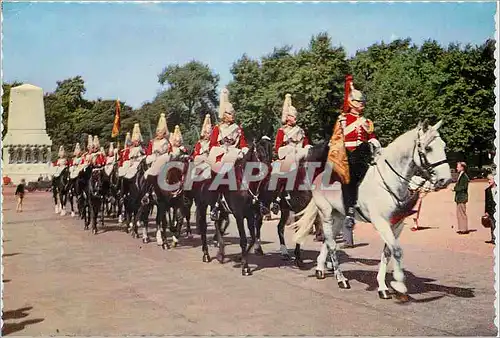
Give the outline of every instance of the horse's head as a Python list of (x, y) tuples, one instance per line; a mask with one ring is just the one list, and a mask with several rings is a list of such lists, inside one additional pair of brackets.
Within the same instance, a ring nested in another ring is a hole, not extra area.
[(273, 152), (273, 144), (270, 138), (269, 138), (265, 136), (261, 138), (258, 142), (254, 142), (255, 144), (254, 148), (255, 150), (255, 155), (257, 159), (261, 162), (268, 164), (271, 164), (272, 160)]
[(97, 170), (93, 170), (90, 177), (89, 184), (91, 192), (92, 195), (97, 196), (101, 191), (103, 187), (103, 172), (102, 168)]
[(430, 127), (427, 121), (418, 124), (417, 129), (417, 136), (415, 148), (413, 155), (413, 160), (420, 170), (423, 177), (431, 182), (436, 190), (437, 190), (447, 187), (452, 181), (450, 169), (445, 152), (446, 144), (441, 138), (438, 130), (442, 124), (442, 120)]

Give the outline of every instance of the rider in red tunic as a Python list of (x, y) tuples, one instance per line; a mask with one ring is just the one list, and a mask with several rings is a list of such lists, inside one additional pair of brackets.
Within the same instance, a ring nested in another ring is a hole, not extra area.
[[(345, 227), (350, 230), (354, 225), (355, 206), (358, 198), (358, 187), (365, 175), (368, 169), (373, 156), (372, 148), (376, 151), (380, 148), (380, 144), (375, 135), (373, 122), (362, 115), (365, 107), (365, 100), (364, 96), (360, 91), (355, 89), (352, 80), (352, 76), (348, 75), (346, 78), (346, 87), (343, 112), (339, 117), (336, 127), (341, 129), (343, 136), (343, 141), (347, 154), (348, 167), (350, 180), (342, 183), (342, 192), (346, 215), (346, 220)], [(353, 246), (352, 236), (344, 236), (345, 246)]]
[[(219, 118), (222, 122), (214, 127), (211, 134), (209, 146), (209, 157), (208, 161), (212, 164), (212, 168), (215, 172), (219, 171), (222, 163), (227, 163), (234, 164), (236, 160), (243, 157), (249, 150), (247, 142), (244, 135), (243, 129), (239, 125), (235, 123), (235, 111), (229, 100), (229, 91), (225, 87), (221, 92), (219, 107)], [(211, 218), (216, 221), (219, 217), (219, 204), (218, 200), (211, 212)]]
[[(282, 119), (283, 126), (278, 130), (275, 141), (275, 153), (281, 166), (280, 168), (282, 172), (287, 172), (291, 168), (293, 164), (297, 165), (305, 157), (310, 146), (308, 138), (304, 130), (296, 124), (297, 114), (296, 108), (292, 106), (291, 94), (286, 94), (282, 112)], [(286, 184), (286, 180), (279, 179), (277, 189), (277, 196), (272, 205), (271, 211), (276, 214), (279, 209), (279, 205), (281, 198), (281, 194), (284, 189)], [(285, 200), (290, 201), (290, 196), (287, 191), (285, 195)]]

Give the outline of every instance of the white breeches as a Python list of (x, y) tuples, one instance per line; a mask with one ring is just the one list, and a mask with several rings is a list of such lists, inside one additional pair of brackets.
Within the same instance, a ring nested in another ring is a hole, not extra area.
[(119, 177), (124, 177), (126, 174), (131, 164), (131, 161), (129, 160), (125, 161), (124, 161), (121, 167), (119, 167), (118, 172)]
[(298, 167), (299, 162), (305, 158), (308, 153), (309, 147), (295, 147), (291, 145), (287, 145), (279, 148), (278, 153), (278, 161), (280, 164), (280, 171), (283, 172), (289, 171), (293, 166)]
[(146, 164), (149, 165), (153, 163), (158, 157), (159, 156), (155, 153), (152, 154), (147, 156), (146, 159)]
[(124, 177), (128, 179), (130, 179), (134, 177), (137, 172), (138, 167), (141, 162), (141, 158), (138, 159), (130, 160), (130, 164), (128, 168), (125, 173)]
[(111, 164), (106, 164), (104, 168), (104, 170), (107, 176), (111, 176), (112, 171), (114, 166), (114, 163), (109, 163)]
[[(210, 152), (208, 158), (208, 162), (211, 166), (214, 172), (219, 173), (223, 171), (226, 172), (234, 165), (237, 159), (242, 157), (242, 152), (239, 148), (231, 147), (226, 148), (224, 147), (213, 147)], [(223, 155), (220, 162), (216, 162), (216, 158), (221, 155)]]
[(83, 165), (79, 165), (77, 166), (72, 166), (70, 170), (70, 178), (73, 179), (77, 178), (79, 174), (83, 168)]
[(53, 172), (53, 176), (57, 178), (58, 177), (59, 177), (62, 172), (63, 168), (64, 167), (60, 167), (59, 166), (55, 167), (55, 168)]
[(167, 153), (156, 157), (150, 168), (145, 172), (145, 177), (150, 176), (157, 176), (159, 175), (164, 164), (168, 162), (171, 158), (171, 154)]

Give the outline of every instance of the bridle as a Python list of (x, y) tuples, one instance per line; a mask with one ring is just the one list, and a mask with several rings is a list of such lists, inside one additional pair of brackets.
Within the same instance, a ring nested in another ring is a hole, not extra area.
[[(419, 170), (422, 177), (427, 181), (434, 183), (435, 168), (448, 163), (447, 159), (445, 158), (439, 161), (432, 163), (429, 161), (423, 149), (422, 143), (420, 138), (420, 134), (421, 128), (419, 128), (417, 132), (417, 140), (415, 141), (414, 148), (412, 152), (412, 160), (415, 164)], [(377, 163), (376, 165), (377, 170), (385, 186), (385, 188), (398, 202), (402, 202), (392, 190), (391, 190), (383, 176)], [(384, 159), (384, 163), (388, 166), (391, 171), (402, 180), (408, 183), (412, 182), (397, 172), (387, 159)], [(415, 161), (416, 153), (417, 153), (420, 164), (419, 166)], [(441, 136), (438, 135), (432, 138), (428, 143)]]

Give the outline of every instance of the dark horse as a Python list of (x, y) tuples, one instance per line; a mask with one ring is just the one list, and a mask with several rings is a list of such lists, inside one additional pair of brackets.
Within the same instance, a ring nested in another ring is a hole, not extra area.
[[(167, 215), (169, 219), (168, 225), (172, 234), (173, 247), (176, 247), (180, 237), (184, 218), (187, 220), (187, 235), (191, 237), (190, 218), (190, 211), (192, 204), (191, 196), (187, 195), (183, 190), (182, 182), (188, 167), (188, 161), (189, 156), (185, 155), (171, 156), (162, 169), (159, 175), (148, 175), (146, 187), (142, 195), (141, 214), (148, 214), (155, 203), (157, 208), (156, 223), (156, 243), (164, 249), (169, 247), (167, 240)], [(143, 231), (143, 242), (149, 241), (146, 221)], [(162, 180), (172, 186), (178, 186), (174, 189), (164, 189), (160, 181)], [(175, 164), (181, 167), (170, 167), (169, 164)], [(173, 220), (169, 211), (173, 209)], [(175, 227), (172, 223), (175, 222)]]
[[(104, 180), (104, 168), (97, 168), (90, 165), (86, 170), (88, 176), (90, 170), (90, 178), (87, 185), (87, 202), (90, 212), (90, 217), (92, 224), (92, 230), (93, 234), (97, 234), (97, 217), (100, 215), (101, 226), (104, 226), (104, 215), (105, 197), (107, 196), (109, 189), (109, 181)], [(87, 224), (85, 229), (89, 229), (88, 228)]]
[[(291, 215), (291, 212), (297, 213), (304, 209), (309, 203), (312, 197), (312, 191), (309, 189), (298, 190), (297, 187), (307, 181), (312, 183), (314, 179), (324, 168), (329, 149), (328, 142), (323, 142), (310, 148), (306, 157), (297, 170), (297, 180), (294, 185), (294, 189), (290, 190), (285, 189), (281, 192), (273, 191), (267, 189), (261, 195), (262, 203), (267, 205), (279, 195), (281, 199), (279, 205), (281, 211), (280, 218), (277, 228), (278, 235), (280, 243), (280, 253), (284, 259), (291, 259), (286, 246), (284, 235), (284, 229), (287, 222)], [(307, 162), (312, 163), (319, 163), (320, 167), (314, 171), (313, 177), (307, 177)], [(296, 265), (301, 266), (302, 262), (300, 244), (296, 244), (294, 252)], [(262, 226), (262, 216), (257, 218), (258, 240), (260, 243), (260, 229)], [(321, 223), (318, 216), (315, 222), (317, 229), (321, 229)], [(289, 201), (285, 197), (286, 192), (290, 195)]]
[[(230, 178), (233, 173), (237, 180), (238, 190), (233, 191), (226, 186), (221, 186), (214, 190), (209, 181), (204, 182), (200, 188), (194, 191), (198, 193), (195, 199), (197, 206), (196, 214), (202, 240), (203, 262), (210, 262), (206, 233), (207, 229), (206, 222), (206, 212), (208, 205), (213, 205), (219, 196), (219, 204), (222, 204), (221, 213), (225, 211), (231, 213), (235, 218), (240, 238), (242, 275), (247, 276), (252, 274), (248, 265), (248, 255), (250, 251), (254, 246), (256, 242), (256, 234), (255, 221), (257, 216), (260, 212), (259, 193), (263, 185), (261, 181), (250, 183), (248, 187), (242, 188), (242, 178), (246, 163), (252, 162), (260, 162), (268, 166), (271, 164), (263, 161), (270, 160), (261, 143), (268, 140), (260, 141), (257, 145), (254, 141), (249, 150), (241, 159), (236, 161), (235, 166), (226, 174)], [(221, 225), (222, 218), (219, 218), (215, 223), (219, 249), (218, 248), (217, 258), (221, 264), (224, 262), (225, 253)], [(246, 220), (251, 239), (249, 244), (248, 242), (243, 221)], [(221, 203), (223, 199), (226, 203)]]
[[(138, 237), (137, 229), (137, 225), (139, 213), (142, 202), (141, 200), (146, 182), (144, 175), (147, 167), (145, 159), (141, 159), (135, 174), (132, 178), (121, 177), (120, 193), (123, 203), (123, 207), (121, 211), (125, 213), (126, 232), (131, 232), (133, 237)], [(142, 213), (142, 217), (148, 217), (148, 213)]]
[(57, 177), (55, 176), (52, 177), (52, 190), (55, 208), (55, 213), (61, 213), (61, 215), (64, 215), (66, 202), (70, 179), (69, 178), (70, 174), (69, 170), (69, 166), (65, 166)]

